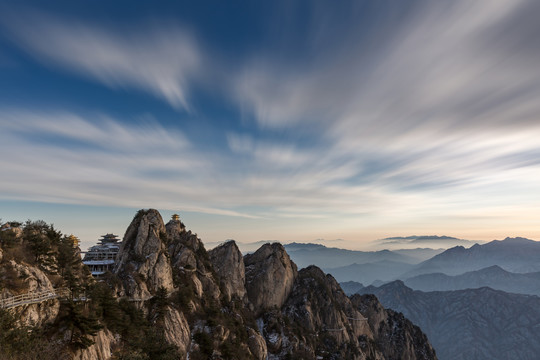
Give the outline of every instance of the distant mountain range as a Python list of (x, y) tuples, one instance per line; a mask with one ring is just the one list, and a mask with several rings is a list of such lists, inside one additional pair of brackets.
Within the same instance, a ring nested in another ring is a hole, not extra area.
[(361, 283), (360, 283), (353, 281), (348, 281), (339, 283), (339, 284), (347, 296), (350, 296), (357, 293), (360, 293), (363, 288), (366, 287)]
[(317, 244), (290, 243), (283, 245), (293, 261), (301, 268), (313, 265), (326, 269), (339, 267), (354, 264), (371, 264), (383, 261), (408, 264), (417, 264), (423, 260), (441, 252), (443, 250), (421, 249), (416, 249), (419, 251), (409, 250), (398, 252), (386, 250), (374, 251), (361, 251), (327, 247), (323, 245)]
[(371, 284), (377, 280), (385, 282), (399, 278), (400, 275), (412, 269), (414, 265), (401, 262), (383, 260), (378, 262), (373, 263), (359, 264), (355, 263), (350, 265), (334, 268), (324, 268), (325, 272), (329, 273), (333, 276), (340, 282), (354, 281), (366, 284)]
[(506, 359), (537, 360), (540, 353), (540, 296), (513, 294), (487, 288), (471, 289), (455, 291), (427, 292), (416, 291), (409, 288), (401, 281), (395, 281), (377, 288), (372, 286), (361, 289), (360, 294), (375, 294), (385, 307), (402, 313), (425, 332), (436, 350), (439, 360), (487, 360)]
[(445, 249), (456, 246), (460, 246), (469, 247), (477, 243), (484, 243), (481, 241), (472, 241), (448, 236), (426, 235), (419, 236), (413, 235), (414, 236), (400, 237), (391, 237), (377, 240), (372, 243), (376, 246), (391, 250), (409, 248), (407, 249), (413, 248), (424, 247), (437, 249), (441, 248), (445, 248)]
[(501, 241), (495, 240), (482, 245), (477, 244), (468, 249), (458, 246), (447, 250), (419, 264), (411, 270), (399, 277), (403, 279), (413, 277), (417, 275), (435, 273), (442, 273), (448, 275), (458, 275), (466, 272), (479, 270), (490, 266), (497, 265), (510, 272), (521, 273), (536, 272), (540, 271), (540, 242), (522, 238), (507, 238)]
[(540, 272), (528, 273), (522, 274), (509, 272), (496, 265), (479, 270), (465, 273), (461, 275), (451, 276), (440, 273), (428, 274), (420, 275), (404, 280), (405, 285), (414, 289), (424, 291), (443, 291), (487, 287), (512, 293), (540, 295)]

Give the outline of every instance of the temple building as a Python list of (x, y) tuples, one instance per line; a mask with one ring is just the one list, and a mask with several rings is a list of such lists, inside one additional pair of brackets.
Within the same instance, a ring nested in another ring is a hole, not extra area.
[(97, 245), (91, 247), (86, 253), (82, 262), (89, 267), (93, 276), (98, 277), (108, 271), (112, 271), (114, 267), (117, 255), (119, 251), (119, 240), (117, 235), (111, 234), (107, 234), (102, 236)]
[(80, 245), (80, 241), (75, 235), (71, 234), (65, 238), (71, 243), (74, 248), (78, 248)]

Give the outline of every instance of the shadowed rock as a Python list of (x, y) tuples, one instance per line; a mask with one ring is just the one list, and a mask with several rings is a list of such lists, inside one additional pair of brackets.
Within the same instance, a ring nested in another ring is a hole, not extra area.
[(154, 294), (159, 287), (164, 287), (170, 292), (173, 288), (172, 272), (168, 256), (168, 249), (164, 242), (167, 236), (165, 226), (161, 216), (156, 209), (139, 211), (127, 229), (117, 257), (115, 272), (122, 281), (123, 289), (119, 293), (136, 298), (144, 299)]
[(266, 244), (254, 253), (245, 256), (244, 260), (246, 276), (246, 288), (249, 300), (256, 314), (266, 309), (274, 307), (280, 308), (285, 302), (292, 290), (297, 274), (297, 267), (290, 259), (282, 245), (278, 243)]
[(228, 241), (223, 244), (209, 251), (208, 253), (215, 270), (220, 278), (220, 284), (227, 302), (234, 298), (243, 299), (246, 293), (245, 284), (245, 268), (242, 254), (234, 241)]

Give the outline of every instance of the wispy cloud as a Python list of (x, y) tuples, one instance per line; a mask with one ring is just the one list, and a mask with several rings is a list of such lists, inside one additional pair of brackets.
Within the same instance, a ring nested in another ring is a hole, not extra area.
[[(369, 29), (367, 36), (363, 22), (329, 32), (337, 45), (330, 47), (321, 40), (304, 63), (274, 60), (271, 53), (263, 53), (246, 66), (235, 87), (237, 98), (244, 108), (251, 109), (261, 126), (276, 128), (287, 128), (298, 123), (324, 127), (338, 140), (345, 138), (380, 141), (404, 135), (421, 134), (426, 141), (430, 135), (438, 138), (447, 133), (465, 133), (469, 130), (490, 127), (514, 129), (518, 127), (538, 125), (535, 115), (540, 108), (536, 100), (540, 92), (540, 75), (535, 64), (540, 52), (538, 46), (524, 41), (540, 33), (539, 27), (533, 17), (526, 14), (540, 13), (535, 1), (516, 1), (454, 1), (450, 3), (435, 3), (428, 1), (412, 1), (408, 6), (387, 4), (379, 9), (380, 21)], [(318, 23), (340, 23), (335, 14), (329, 12), (316, 14)], [(317, 34), (309, 34), (304, 41), (318, 43)]]
[(9, 12), (1, 17), (2, 25), (16, 44), (38, 59), (58, 68), (67, 69), (100, 82), (112, 88), (135, 88), (149, 92), (164, 99), (176, 108), (190, 109), (189, 96), (190, 82), (199, 75), (204, 67), (200, 51), (194, 38), (186, 31), (175, 25), (167, 26), (148, 25), (140, 29), (101, 25), (56, 17), (49, 14), (32, 11), (24, 12)]
[[(130, 122), (100, 114), (0, 108), (0, 150), (11, 155), (0, 157), (0, 179), (3, 197), (61, 202), (183, 209), (243, 217), (301, 219), (316, 225), (331, 218), (332, 225), (354, 230), (357, 219), (367, 219), (362, 226), (406, 225), (437, 218), (500, 218), (503, 213), (517, 223), (540, 210), (537, 196), (540, 192), (540, 121), (540, 72), (538, 68), (540, 27), (537, 20), (540, 8), (533, 0), (492, 0), (439, 2), (418, 0), (398, 3), (373, 2), (375, 19), (363, 19), (365, 8), (351, 1), (346, 26), (341, 26), (343, 13), (326, 8), (312, 13), (312, 31), (305, 31), (305, 46), (282, 46), (293, 51), (282, 57), (271, 45), (224, 63), (213, 57), (193, 37), (176, 25), (155, 25), (140, 29), (81, 22), (34, 13), (20, 19), (1, 17), (14, 42), (40, 61), (59, 68), (66, 68), (112, 87), (137, 88), (164, 99), (177, 108), (190, 109), (190, 88), (204, 76), (203, 87), (215, 83), (213, 91), (254, 117), (257, 127), (247, 126), (248, 115), (223, 132), (224, 126), (206, 129), (209, 138), (223, 140), (224, 146), (208, 144), (204, 133), (195, 139), (176, 127), (151, 120)], [(275, 41), (288, 42), (287, 35)], [(207, 81), (217, 73), (221, 78)], [(285, 29), (285, 35), (296, 29)]]

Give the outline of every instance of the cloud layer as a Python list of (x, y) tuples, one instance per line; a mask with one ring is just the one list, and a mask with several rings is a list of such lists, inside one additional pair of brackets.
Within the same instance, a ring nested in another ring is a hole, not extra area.
[(143, 32), (136, 29), (119, 29), (111, 26), (107, 28), (58, 18), (38, 12), (15, 13), (10, 17), (4, 16), (4, 25), (13, 41), (41, 61), (45, 61), (56, 67), (68, 69), (114, 88), (136, 88), (146, 91), (164, 99), (173, 106), (189, 110), (189, 102), (187, 96), (190, 81), (201, 73), (203, 64), (196, 43), (187, 32), (174, 25), (163, 27), (151, 27)]
[[(531, 226), (532, 216), (540, 211), (540, 101), (540, 47), (535, 39), (540, 35), (540, 7), (532, 0), (462, 1), (445, 2), (413, 1), (402, 4), (375, 2), (369, 7), (353, 2), (347, 5), (346, 26), (342, 24), (342, 12), (313, 5), (306, 31), (297, 36), (275, 36), (255, 50), (228, 61), (178, 24), (117, 27), (34, 12), (15, 17), (2, 16), (3, 27), (15, 45), (49, 68), (74, 73), (113, 88), (144, 91), (181, 110), (193, 110), (194, 86), (215, 94), (243, 114), (225, 132), (222, 125), (208, 130), (208, 137), (193, 138), (187, 130), (155, 120), (130, 121), (88, 111), (0, 108), (0, 150), (11, 155), (0, 159), (2, 191), (3, 198), (138, 207), (152, 206), (256, 218), (332, 219), (352, 232), (361, 218), (372, 227), (424, 222), (469, 224), (470, 219), (489, 218), (486, 227), (506, 216), (508, 226)], [(207, 146), (208, 139), (220, 139), (225, 146)], [(295, 27), (281, 29), (283, 34), (293, 34)], [(276, 49), (288, 49), (286, 57)]]

